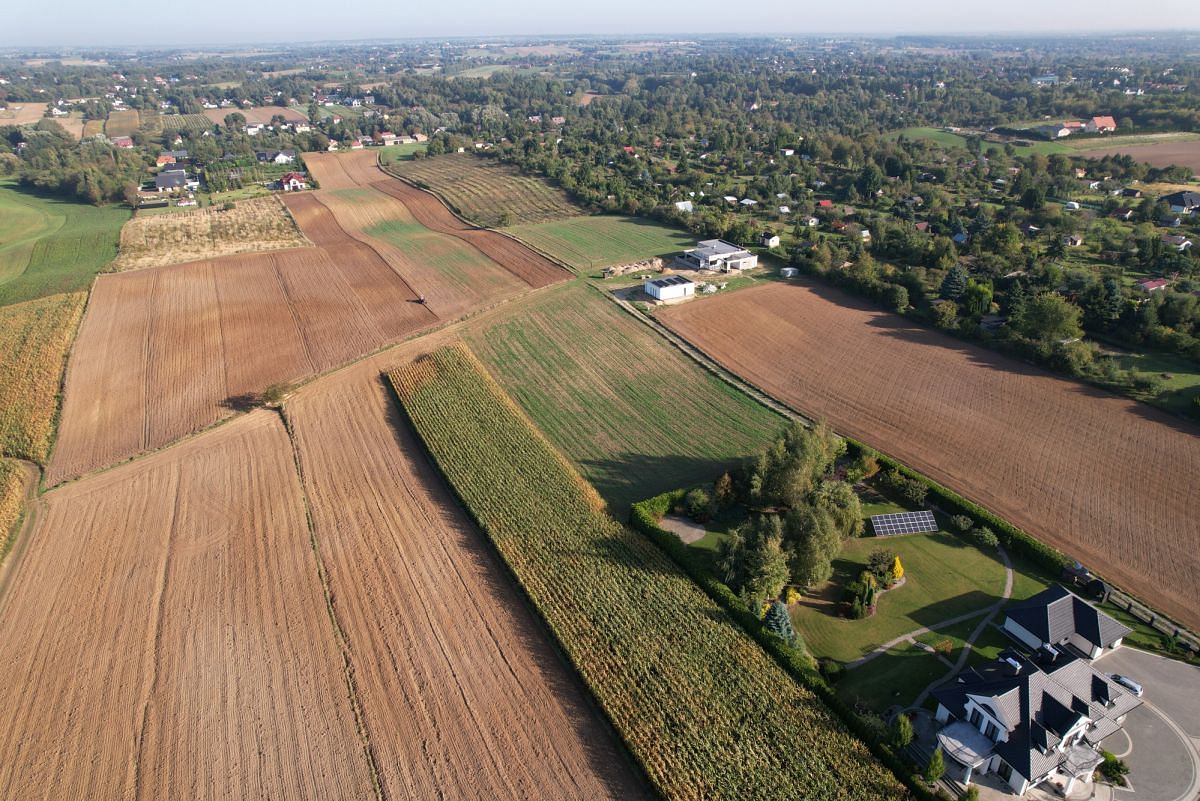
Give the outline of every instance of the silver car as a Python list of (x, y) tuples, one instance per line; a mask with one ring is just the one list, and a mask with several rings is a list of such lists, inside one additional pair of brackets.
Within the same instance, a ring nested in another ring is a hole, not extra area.
[(1109, 676), (1113, 681), (1121, 685), (1138, 697), (1143, 696), (1143, 689), (1141, 685), (1132, 679), (1121, 674), (1114, 673)]

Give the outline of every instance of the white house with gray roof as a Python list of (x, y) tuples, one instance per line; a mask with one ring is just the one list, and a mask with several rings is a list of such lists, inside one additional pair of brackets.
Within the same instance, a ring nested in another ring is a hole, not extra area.
[(699, 242), (696, 248), (685, 251), (676, 258), (683, 267), (695, 270), (705, 270), (728, 273), (752, 269), (757, 266), (757, 255), (724, 240), (714, 239)]
[(1008, 634), (1033, 651), (1046, 647), (1071, 648), (1087, 659), (1094, 660), (1107, 651), (1120, 647), (1123, 639), (1131, 630), (1060, 585), (1055, 585), (1023, 602), (1007, 608), (1003, 628)]

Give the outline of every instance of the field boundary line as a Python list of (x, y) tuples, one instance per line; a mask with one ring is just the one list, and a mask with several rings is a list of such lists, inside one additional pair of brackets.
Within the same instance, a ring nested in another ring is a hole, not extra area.
[(3, 613), (8, 585), (18, 568), (19, 563), (33, 532), (41, 505), (38, 490), (43, 472), (38, 464), (24, 459), (10, 458), (26, 475), (20, 514), (12, 529), (8, 532), (4, 532), (5, 538), (0, 549), (0, 614)]
[(304, 480), (304, 473), (290, 420), (282, 405), (274, 409), (284, 427), (292, 457), (294, 479), (297, 483), (305, 514), (305, 519), (317, 574), (321, 585), (329, 621), (343, 661), (343, 672), (347, 690), (347, 695), (370, 773), (376, 801), (386, 801), (377, 765), (375, 753), (367, 726), (355, 679), (348, 641), (337, 617), (333, 592), (329, 584), (328, 575), (320, 552), (312, 510)]

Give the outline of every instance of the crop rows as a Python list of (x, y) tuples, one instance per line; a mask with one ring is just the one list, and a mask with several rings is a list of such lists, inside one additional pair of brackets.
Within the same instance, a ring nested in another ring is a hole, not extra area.
[(20, 515), (23, 492), (23, 485), (20, 468), (12, 460), (0, 458), (0, 559), (4, 554), (10, 537), (16, 522)]
[(161, 125), (164, 130), (197, 131), (211, 130), (216, 124), (203, 114), (184, 114), (182, 115), (162, 115), (161, 120)]
[(581, 212), (563, 192), (536, 178), (522, 175), (512, 167), (466, 154), (454, 154), (403, 162), (390, 165), (388, 170), (397, 175), (428, 187), (464, 216), (485, 227), (543, 222), (573, 216)]
[(524, 417), (464, 345), (440, 350), (390, 374), (392, 383), (412, 423), (447, 478), (498, 549), (653, 782), (668, 799), (903, 798), (907, 792), (833, 716), (817, 698), (789, 678), (734, 622), (654, 546), (604, 513), (602, 500)]

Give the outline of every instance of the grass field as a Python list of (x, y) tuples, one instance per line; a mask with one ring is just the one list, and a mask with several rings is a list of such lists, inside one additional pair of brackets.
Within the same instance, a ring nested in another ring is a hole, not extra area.
[(903, 797), (904, 790), (813, 694), (794, 681), (661, 551), (608, 516), (599, 497), (517, 409), (465, 347), (445, 348), (393, 372), (390, 378), (403, 407), (438, 466), (498, 550), (629, 747), (665, 799), (722, 799), (839, 798), (848, 800)]
[(727, 467), (766, 444), (783, 427), (782, 419), (702, 369), (646, 327), (579, 280), (544, 291), (507, 316), (470, 327), (465, 339), (504, 388), (603, 496), (618, 517), (626, 514), (629, 504), (678, 486), (713, 480)]
[[(21, 193), (11, 184), (0, 185), (0, 241), (0, 306), (27, 301), (56, 294), (85, 290), (96, 273), (100, 272), (116, 255), (120, 227), (129, 219), (129, 210), (116, 207), (97, 207), (46, 196)], [(13, 209), (18, 225), (7, 225), (8, 212)], [(39, 232), (34, 239), (27, 235), (30, 230)]]
[(142, 123), (138, 110), (130, 109), (121, 111), (111, 111), (105, 124), (104, 132), (107, 137), (129, 136), (138, 131)]
[(577, 217), (535, 224), (518, 225), (505, 229), (512, 235), (557, 258), (581, 273), (612, 265), (630, 263), (654, 257), (667, 257), (695, 245), (695, 239), (689, 233), (640, 218), (602, 215)]
[[(1138, 147), (1131, 154), (1138, 158), (1154, 152), (1151, 148), (1178, 149), (1190, 142), (1200, 141), (1200, 134), (1187, 132), (1159, 134), (1138, 134), (1097, 137), (1070, 137), (1053, 141), (1043, 141), (1036, 139), (1030, 133), (1031, 143), (1012, 143), (1019, 155), (1038, 153), (1049, 155), (1058, 153), (1088, 157), (1097, 157), (1107, 152), (1117, 152), (1123, 148)], [(907, 138), (935, 142), (945, 147), (955, 147), (966, 148), (968, 142), (964, 136), (935, 128), (918, 126), (891, 132), (888, 136), (894, 138), (902, 135)], [(1003, 143), (986, 141), (983, 148), (1003, 148)], [(1190, 152), (1185, 146), (1182, 150)], [(1166, 163), (1175, 163), (1171, 159)]]
[(383, 147), (378, 149), (379, 161), (382, 165), (387, 165), (402, 161), (410, 161), (414, 160), (414, 154), (425, 151), (427, 147), (427, 143), (420, 142)]
[[(835, 575), (825, 590), (803, 600), (793, 609), (793, 621), (814, 655), (832, 658), (844, 663), (859, 658), (879, 645), (907, 632), (986, 607), (1002, 597), (1005, 580), (1004, 567), (997, 557), (946, 533), (934, 533), (883, 538), (867, 537), (847, 541), (834, 565)], [(882, 595), (875, 616), (853, 621), (841, 615), (840, 591), (865, 568), (869, 554), (878, 548), (893, 551), (900, 557), (907, 577), (905, 584)]]
[(514, 168), (494, 160), (467, 154), (452, 154), (424, 159), (393, 163), (389, 171), (418, 185), (431, 190), (462, 216), (484, 227), (500, 227), (559, 219), (580, 213), (580, 209), (571, 203), (564, 192), (535, 177), (523, 175)]

